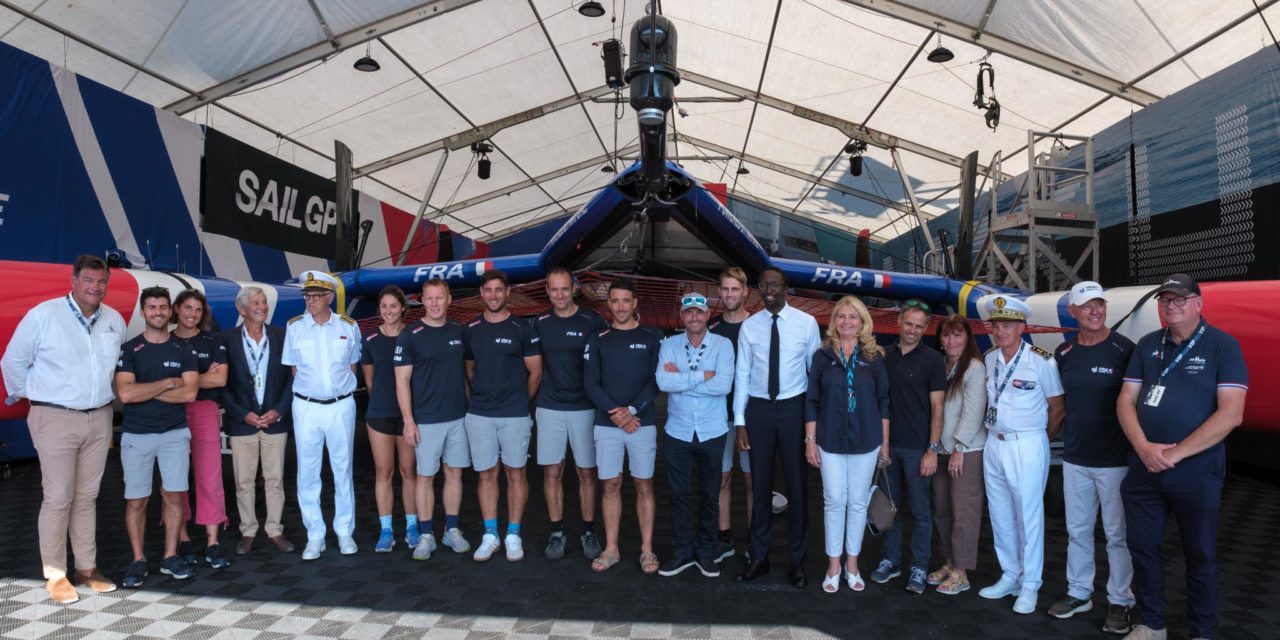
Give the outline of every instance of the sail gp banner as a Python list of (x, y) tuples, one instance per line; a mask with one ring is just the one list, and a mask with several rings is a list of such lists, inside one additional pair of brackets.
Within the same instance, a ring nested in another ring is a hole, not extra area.
[[(334, 182), (293, 165), (212, 129), (207, 129), (206, 133), (202, 188), (202, 228), (207, 231), (299, 254), (330, 259), (335, 257), (338, 218)], [(359, 203), (359, 197), (353, 191), (352, 202)]]

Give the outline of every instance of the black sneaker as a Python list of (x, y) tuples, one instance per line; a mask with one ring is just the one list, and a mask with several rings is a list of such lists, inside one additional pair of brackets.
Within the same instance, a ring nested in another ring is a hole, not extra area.
[(544, 552), (546, 559), (551, 560), (558, 560), (564, 558), (566, 543), (564, 532), (558, 531), (551, 534)]
[(703, 576), (711, 578), (720, 576), (720, 569), (717, 563), (719, 561), (705, 558), (699, 558), (696, 562), (696, 566)]
[(586, 531), (581, 536), (580, 540), (582, 547), (584, 557), (589, 560), (594, 560), (599, 556), (602, 551), (601, 545), (597, 536), (593, 531)]
[(673, 558), (662, 564), (658, 571), (659, 575), (666, 577), (674, 576), (691, 567), (699, 565), (696, 561), (690, 558)]
[(1120, 634), (1127, 634), (1131, 629), (1131, 608), (1121, 605), (1112, 604), (1108, 606), (1107, 615), (1102, 630), (1107, 633)]
[(205, 559), (212, 569), (223, 569), (231, 564), (225, 555), (220, 544), (214, 544), (207, 547), (205, 554)]
[(187, 564), (193, 566), (198, 563), (198, 557), (190, 541), (180, 541), (178, 544), (177, 555), (183, 559)]
[(713, 558), (715, 563), (719, 563), (726, 559), (735, 555), (735, 548), (732, 540), (727, 541), (717, 540), (713, 547)]
[(1092, 600), (1081, 599), (1066, 595), (1053, 604), (1048, 610), (1049, 615), (1061, 619), (1071, 618), (1074, 614), (1086, 612), (1092, 609)]
[(181, 556), (176, 555), (165, 558), (161, 561), (160, 568), (161, 573), (172, 577), (177, 580), (184, 580), (192, 577), (194, 573), (190, 566)]
[(121, 587), (132, 589), (140, 588), (143, 584), (145, 579), (148, 575), (148, 570), (146, 560), (135, 560), (128, 566), (121, 582)]

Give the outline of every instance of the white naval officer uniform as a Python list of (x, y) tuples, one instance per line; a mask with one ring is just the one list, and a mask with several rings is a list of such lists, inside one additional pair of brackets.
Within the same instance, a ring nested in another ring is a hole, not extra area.
[[(299, 315), (288, 322), (281, 363), (297, 368), (293, 383), (293, 426), (298, 468), (297, 475), (298, 502), (309, 541), (324, 541), (327, 532), (320, 506), (321, 480), (321, 462), (327, 445), (335, 493), (334, 531), (340, 537), (353, 535), (355, 510), (352, 471), (356, 406), (352, 394), (357, 384), (352, 366), (359, 362), (361, 350), (361, 338), (357, 324), (351, 318), (334, 312), (324, 324), (318, 324), (310, 314)], [(333, 277), (314, 272), (315, 280)], [(307, 279), (303, 286), (315, 281)]]
[[(987, 387), (988, 407), (984, 426), (989, 430), (983, 468), (989, 511), (997, 557), (1003, 573), (1002, 578), (1020, 586), (1022, 591), (1038, 591), (1042, 583), (1044, 556), (1044, 497), (1049, 467), (1049, 441), (1047, 435), (1048, 399), (1064, 392), (1052, 353), (1023, 341), (1014, 356), (1007, 361), (998, 346), (987, 352), (984, 361), (988, 374)], [(1025, 320), (1030, 310), (1020, 301), (1009, 298), (1000, 303), (1007, 308), (992, 313), (992, 320), (1007, 319)]]

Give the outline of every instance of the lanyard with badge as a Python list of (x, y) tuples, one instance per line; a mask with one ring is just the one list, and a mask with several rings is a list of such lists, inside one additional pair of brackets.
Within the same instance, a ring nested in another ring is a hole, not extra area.
[(857, 406), (857, 399), (854, 394), (854, 381), (855, 371), (860, 345), (855, 345), (853, 352), (849, 358), (845, 359), (842, 347), (838, 353), (838, 357), (846, 372), (846, 382), (848, 401), (848, 413), (855, 413)]
[(996, 364), (994, 375), (994, 379), (997, 383), (994, 395), (990, 404), (987, 409), (985, 417), (985, 422), (988, 428), (993, 428), (996, 423), (998, 402), (1004, 390), (1014, 375), (1020, 359), (1026, 347), (1026, 342), (1020, 344), (1017, 354), (1010, 365), (1008, 373), (1002, 382), (1000, 382), (1000, 363), (1003, 358), (1003, 354), (999, 354)]
[[(1201, 324), (1194, 336), (1189, 340), (1173, 359), (1161, 372), (1155, 385), (1149, 388), (1144, 404), (1151, 407), (1158, 407), (1165, 391), (1163, 380), (1180, 362), (1185, 355), (1194, 347), (1198, 339), (1205, 332), (1205, 325)], [(1163, 361), (1165, 345), (1168, 335), (1168, 330), (1161, 338), (1160, 360)]]
[(261, 371), (262, 367), (261, 364), (263, 359), (269, 348), (269, 338), (264, 330), (261, 346), (255, 347), (254, 342), (249, 336), (246, 330), (242, 329), (242, 333), (247, 352), (249, 356), (251, 369), (254, 373), (253, 380), (255, 391), (260, 391), (265, 389), (265, 377)]
[(68, 305), (73, 314), (90, 335), (92, 335), (92, 328), (101, 314), (100, 307), (88, 320), (84, 316), (72, 301), (71, 297), (69, 294), (66, 299)]

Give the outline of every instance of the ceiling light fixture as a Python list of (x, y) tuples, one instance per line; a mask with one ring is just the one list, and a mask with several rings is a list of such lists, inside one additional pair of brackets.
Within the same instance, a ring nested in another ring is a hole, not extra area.
[(594, 0), (588, 0), (578, 5), (578, 12), (585, 17), (596, 18), (604, 16), (606, 12), (601, 2)]
[(381, 66), (376, 60), (371, 57), (371, 41), (367, 46), (365, 55), (356, 61), (353, 66), (356, 70), (363, 72), (375, 72), (380, 70)]
[(745, 166), (740, 165), (736, 172), (737, 175), (747, 175), (750, 173), (749, 169)]
[(600, 170), (600, 172), (610, 174), (616, 172), (615, 168), (609, 164), (605, 164)]
[(489, 180), (491, 173), (491, 162), (486, 154), (493, 151), (492, 145), (483, 141), (472, 143), (471, 149), (478, 157), (476, 164), (478, 178), (482, 180)]
[(863, 155), (867, 149), (867, 143), (860, 140), (854, 140), (846, 145), (844, 152), (850, 154), (850, 164), (849, 170), (852, 176), (861, 176), (863, 172)]
[(952, 51), (942, 45), (941, 35), (939, 32), (937, 47), (927, 55), (927, 60), (931, 62), (940, 64), (950, 62), (955, 57)]

